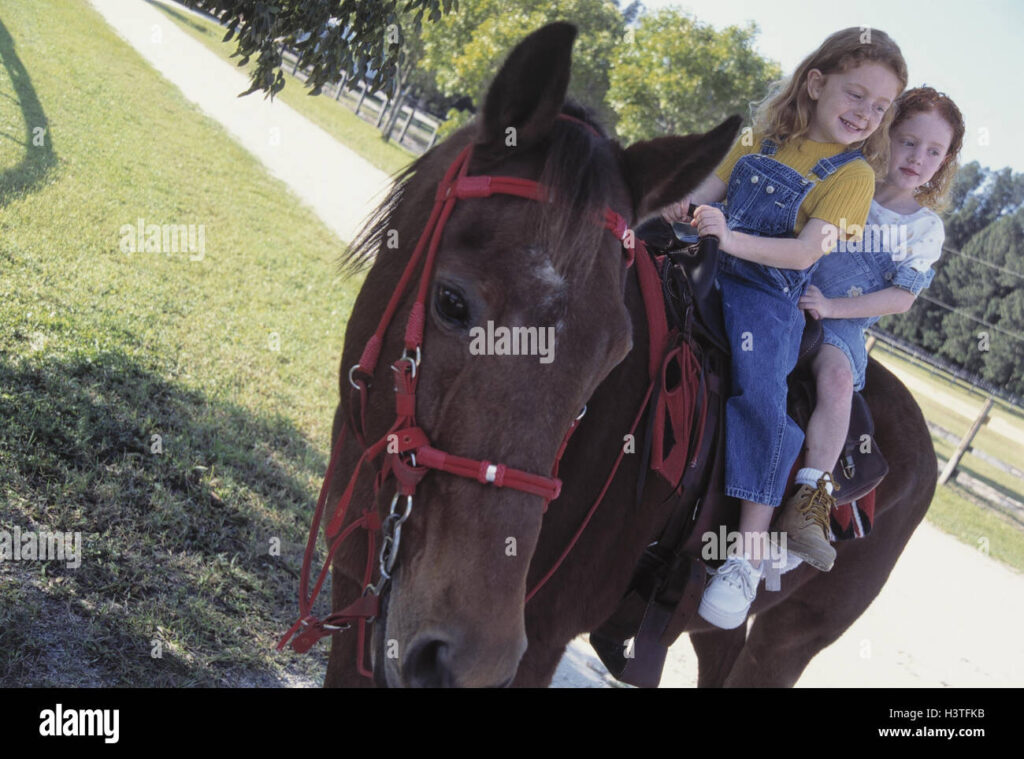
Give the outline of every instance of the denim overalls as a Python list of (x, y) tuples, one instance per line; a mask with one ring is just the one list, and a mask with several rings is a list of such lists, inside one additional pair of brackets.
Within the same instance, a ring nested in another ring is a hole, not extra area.
[[(841, 246), (820, 259), (810, 281), (828, 298), (855, 297), (897, 286), (902, 287), (916, 295), (933, 280), (935, 272), (931, 268), (926, 272), (919, 272), (894, 260), (894, 255), (899, 255), (898, 246), (878, 229), (879, 225), (872, 225), (871, 215), (860, 246)], [(865, 343), (865, 330), (879, 320), (878, 316), (870, 317), (822, 320), (825, 342), (835, 346), (845, 353), (850, 362), (855, 390), (863, 389), (868, 358)]]
[[(796, 363), (805, 317), (797, 305), (815, 267), (804, 270), (783, 269), (754, 263), (723, 253), (719, 259), (718, 282), (722, 296), (724, 325), (732, 350), (731, 396), (726, 405), (726, 456), (725, 493), (730, 496), (772, 506), (780, 506), (789, 470), (799, 454), (805, 435), (786, 412), (787, 376)], [(778, 149), (771, 140), (763, 140), (760, 152), (741, 156), (729, 177), (725, 209), (729, 229), (764, 237), (793, 237), (800, 205), (818, 181), (825, 181), (844, 164), (863, 157), (858, 149), (820, 160), (807, 177), (772, 157)]]

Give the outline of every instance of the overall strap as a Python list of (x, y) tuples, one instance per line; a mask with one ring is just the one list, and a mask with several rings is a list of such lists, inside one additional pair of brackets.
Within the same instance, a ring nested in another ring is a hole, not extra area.
[(771, 156), (776, 154), (778, 147), (775, 142), (768, 138), (762, 140), (760, 148), (760, 153), (763, 155)]
[(824, 180), (843, 166), (848, 163), (859, 158), (863, 158), (862, 152), (858, 149), (848, 151), (826, 158), (820, 159), (811, 170), (820, 179)]

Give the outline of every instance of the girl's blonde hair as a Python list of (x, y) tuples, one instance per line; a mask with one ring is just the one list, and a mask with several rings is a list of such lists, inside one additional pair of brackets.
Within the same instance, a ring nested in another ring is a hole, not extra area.
[(937, 212), (945, 210), (949, 205), (949, 193), (954, 178), (959, 167), (958, 159), (965, 133), (965, 124), (960, 110), (950, 98), (930, 87), (918, 87), (905, 92), (896, 101), (890, 131), (915, 114), (933, 112), (940, 116), (952, 129), (952, 139), (942, 164), (930, 180), (915, 190), (914, 197), (917, 202)]
[[(845, 72), (866, 62), (876, 62), (888, 66), (899, 80), (899, 92), (903, 91), (908, 81), (907, 65), (897, 44), (883, 31), (869, 28), (851, 27), (830, 35), (817, 50), (803, 60), (791, 77), (778, 82), (766, 98), (757, 105), (754, 120), (754, 131), (781, 144), (803, 136), (808, 132), (815, 101), (810, 98), (806, 85), (809, 70), (818, 69), (826, 76)], [(879, 176), (884, 174), (889, 148), (888, 132), (893, 109), (889, 108), (878, 129), (865, 140), (850, 145), (850, 149), (860, 149), (868, 162)]]

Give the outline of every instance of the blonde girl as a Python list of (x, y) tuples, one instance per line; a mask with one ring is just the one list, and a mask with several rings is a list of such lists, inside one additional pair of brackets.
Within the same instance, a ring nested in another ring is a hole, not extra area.
[(662, 211), (666, 221), (684, 221), (689, 203), (708, 204), (725, 199), (724, 208), (701, 204), (694, 216), (700, 234), (718, 236), (722, 252), (717, 280), (722, 296), (724, 321), (732, 352), (732, 388), (726, 408), (726, 494), (742, 500), (740, 531), (744, 536), (744, 550), (728, 557), (707, 584), (698, 614), (719, 627), (736, 628), (745, 620), (762, 574), (768, 526), (783, 497), (786, 479), (803, 443), (803, 432), (786, 414), (786, 377), (795, 364), (804, 318), (798, 305), (826, 240), (843, 239), (846, 229), (864, 226), (874, 189), (875, 172), (870, 164), (884, 161), (891, 104), (907, 84), (906, 66), (897, 44), (880, 30), (849, 28), (835, 33), (802, 62), (782, 89), (763, 103), (751, 133), (743, 134), (720, 167), (687, 199)]

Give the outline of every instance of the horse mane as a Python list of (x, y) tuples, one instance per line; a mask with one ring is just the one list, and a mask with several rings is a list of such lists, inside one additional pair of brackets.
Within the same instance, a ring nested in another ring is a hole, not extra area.
[[(589, 125), (605, 139), (597, 140), (587, 128), (568, 120), (557, 118), (547, 138), (533, 149), (545, 151), (546, 159), (539, 181), (554, 191), (554, 203), (542, 204), (538, 218), (538, 241), (546, 249), (553, 267), (562, 275), (579, 266), (588, 270), (606, 233), (599, 223), (587, 223), (595, 216), (600, 219), (611, 192), (612, 178), (617, 170), (612, 151), (607, 149), (607, 134), (589, 110), (568, 98), (561, 112)], [(372, 263), (391, 229), (410, 183), (423, 169), (428, 160), (440, 146), (436, 146), (394, 174), (391, 191), (370, 215), (349, 247), (339, 260), (339, 267), (344, 274), (353, 276)], [(468, 139), (473, 139), (475, 131), (467, 128)], [(475, 166), (472, 173), (487, 173)], [(430, 185), (440, 180), (440, 175)]]

